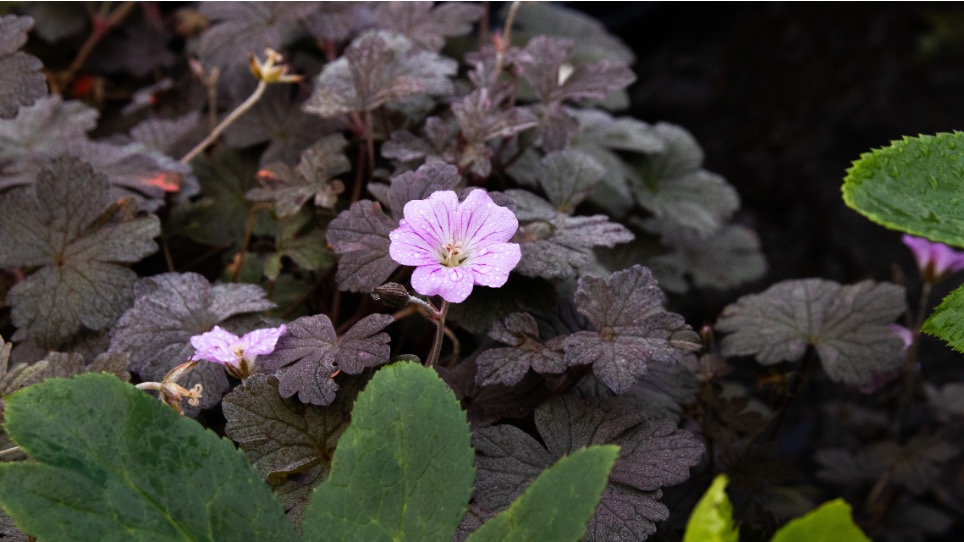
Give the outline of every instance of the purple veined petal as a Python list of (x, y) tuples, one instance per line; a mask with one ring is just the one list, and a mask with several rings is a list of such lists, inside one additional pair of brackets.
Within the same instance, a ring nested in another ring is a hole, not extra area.
[(237, 363), (237, 354), (232, 350), (240, 344), (240, 338), (237, 336), (217, 326), (215, 326), (211, 331), (192, 337), (190, 342), (196, 351), (190, 360), (195, 361), (203, 360), (223, 364)]
[(439, 262), (439, 243), (432, 237), (424, 237), (415, 232), (406, 220), (402, 219), (398, 228), (389, 233), (390, 242), (389, 253), (390, 257), (401, 265), (414, 266), (432, 265)]
[(927, 265), (930, 259), (930, 242), (925, 239), (905, 234), (902, 237), (902, 241), (912, 252), (919, 267), (919, 268), (924, 269)]
[(418, 293), (429, 296), (437, 294), (450, 303), (459, 303), (465, 300), (473, 290), (474, 278), (472, 271), (462, 267), (449, 268), (439, 265), (435, 266), (425, 266), (416, 268), (412, 276), (411, 282), (413, 287)]
[(459, 203), (457, 196), (454, 191), (436, 191), (425, 200), (414, 200), (407, 203), (404, 208), (404, 219), (414, 233), (439, 248), (444, 244), (452, 241), (455, 234), (453, 224), (458, 212)]
[(473, 272), (475, 283), (489, 287), (502, 287), (508, 279), (510, 273), (521, 260), (521, 250), (519, 244), (499, 242), (491, 244), (474, 252), (469, 260), (465, 262), (467, 267)]
[(243, 336), (241, 340), (244, 347), (244, 356), (250, 360), (259, 355), (264, 355), (272, 353), (278, 340), (286, 331), (286, 326), (282, 325), (277, 328), (259, 329), (248, 333)]
[(943, 244), (939, 243), (933, 243), (931, 247), (932, 254), (932, 264), (936, 275), (942, 275), (955, 272), (961, 270), (964, 263), (964, 253), (958, 252)]
[(925, 280), (932, 282), (940, 282), (947, 274), (964, 269), (964, 252), (957, 251), (942, 243), (930, 241), (926, 239), (904, 234), (901, 241), (911, 250)]
[(516, 232), (519, 226), (518, 221), (514, 213), (509, 209), (496, 205), (484, 190), (476, 189), (471, 192), (460, 205), (459, 212), (459, 237), (463, 242), (467, 251), (472, 252), (478, 247), (484, 247), (491, 243), (508, 241)]

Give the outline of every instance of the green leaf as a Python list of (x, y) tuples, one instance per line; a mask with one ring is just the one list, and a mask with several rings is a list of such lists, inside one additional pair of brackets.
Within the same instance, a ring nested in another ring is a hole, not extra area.
[(901, 141), (895, 141), (888, 147), (862, 154), (848, 171), (843, 184), (843, 198), (848, 205), (878, 224), (953, 245), (964, 246), (964, 209), (960, 204), (964, 174), (964, 131), (905, 138)]
[(307, 509), (302, 527), (305, 542), (328, 540), (448, 540), (453, 536), (471, 495), (474, 472), (469, 426), (456, 398), (435, 373), (416, 364), (403, 362), (381, 368), (355, 402), (351, 424), (340, 439), (333, 458), (331, 476), (316, 491)]
[(6, 400), (5, 429), (34, 461), (0, 464), (0, 504), (25, 531), (41, 539), (82, 541), (165, 540), (294, 540), (294, 534), (280, 507), (253, 468), (229, 440), (220, 438), (190, 419), (181, 417), (162, 403), (109, 375), (91, 374), (69, 379), (52, 379), (18, 392)]
[(738, 529), (734, 526), (732, 505), (725, 491), (728, 480), (726, 476), (721, 474), (716, 477), (711, 485), (694, 509), (688, 522), (683, 542), (739, 542), (739, 536)]
[(275, 243), (275, 252), (269, 255), (264, 266), (264, 275), (271, 281), (277, 280), (281, 272), (282, 264), (282, 258), (288, 257), (303, 270), (315, 270), (331, 266), (334, 262), (334, 256), (331, 250), (326, 247), (325, 232), (314, 223), (311, 215), (307, 212), (299, 212), (287, 218), (279, 218), (278, 231)]
[(204, 244), (215, 245), (240, 246), (244, 238), (250, 213), (257, 212), (253, 224), (253, 232), (258, 234), (270, 229), (268, 209), (253, 211), (254, 204), (246, 200), (246, 193), (257, 186), (256, 178), (257, 164), (233, 150), (225, 149), (209, 157), (201, 156), (193, 160), (191, 164), (200, 184), (202, 196), (198, 201), (182, 204), (175, 208), (174, 217), (179, 227), (194, 240)]
[(964, 311), (964, 285), (950, 293), (933, 312), (923, 324), (922, 331), (946, 341), (948, 345), (959, 352), (964, 352)]
[(579, 540), (585, 532), (587, 523), (593, 515), (619, 450), (618, 446), (604, 445), (585, 448), (561, 459), (538, 476), (528, 489), (505, 510), (483, 525), (468, 538), (469, 542), (544, 540)]
[(870, 540), (853, 521), (851, 513), (851, 507), (840, 498), (823, 504), (815, 510), (801, 517), (790, 521), (775, 534), (770, 542), (870, 542)]

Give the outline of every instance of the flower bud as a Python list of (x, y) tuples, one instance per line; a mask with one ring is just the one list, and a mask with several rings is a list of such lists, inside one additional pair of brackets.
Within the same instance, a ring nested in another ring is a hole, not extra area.
[(409, 304), (411, 295), (403, 285), (394, 282), (390, 282), (374, 288), (371, 294), (376, 301), (380, 301), (387, 306), (393, 308), (402, 308)]

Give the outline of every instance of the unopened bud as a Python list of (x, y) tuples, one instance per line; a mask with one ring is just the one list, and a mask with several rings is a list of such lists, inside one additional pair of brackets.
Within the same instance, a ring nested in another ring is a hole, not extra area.
[(404, 307), (410, 303), (411, 295), (405, 287), (398, 283), (390, 282), (374, 288), (371, 294), (373, 299), (380, 301), (387, 306), (394, 308), (400, 308)]

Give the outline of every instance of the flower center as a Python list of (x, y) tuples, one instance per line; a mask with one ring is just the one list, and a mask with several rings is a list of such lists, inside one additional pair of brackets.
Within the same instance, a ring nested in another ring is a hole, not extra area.
[(451, 242), (443, 245), (443, 250), (440, 262), (444, 267), (458, 267), (468, 256), (462, 251), (462, 242)]

